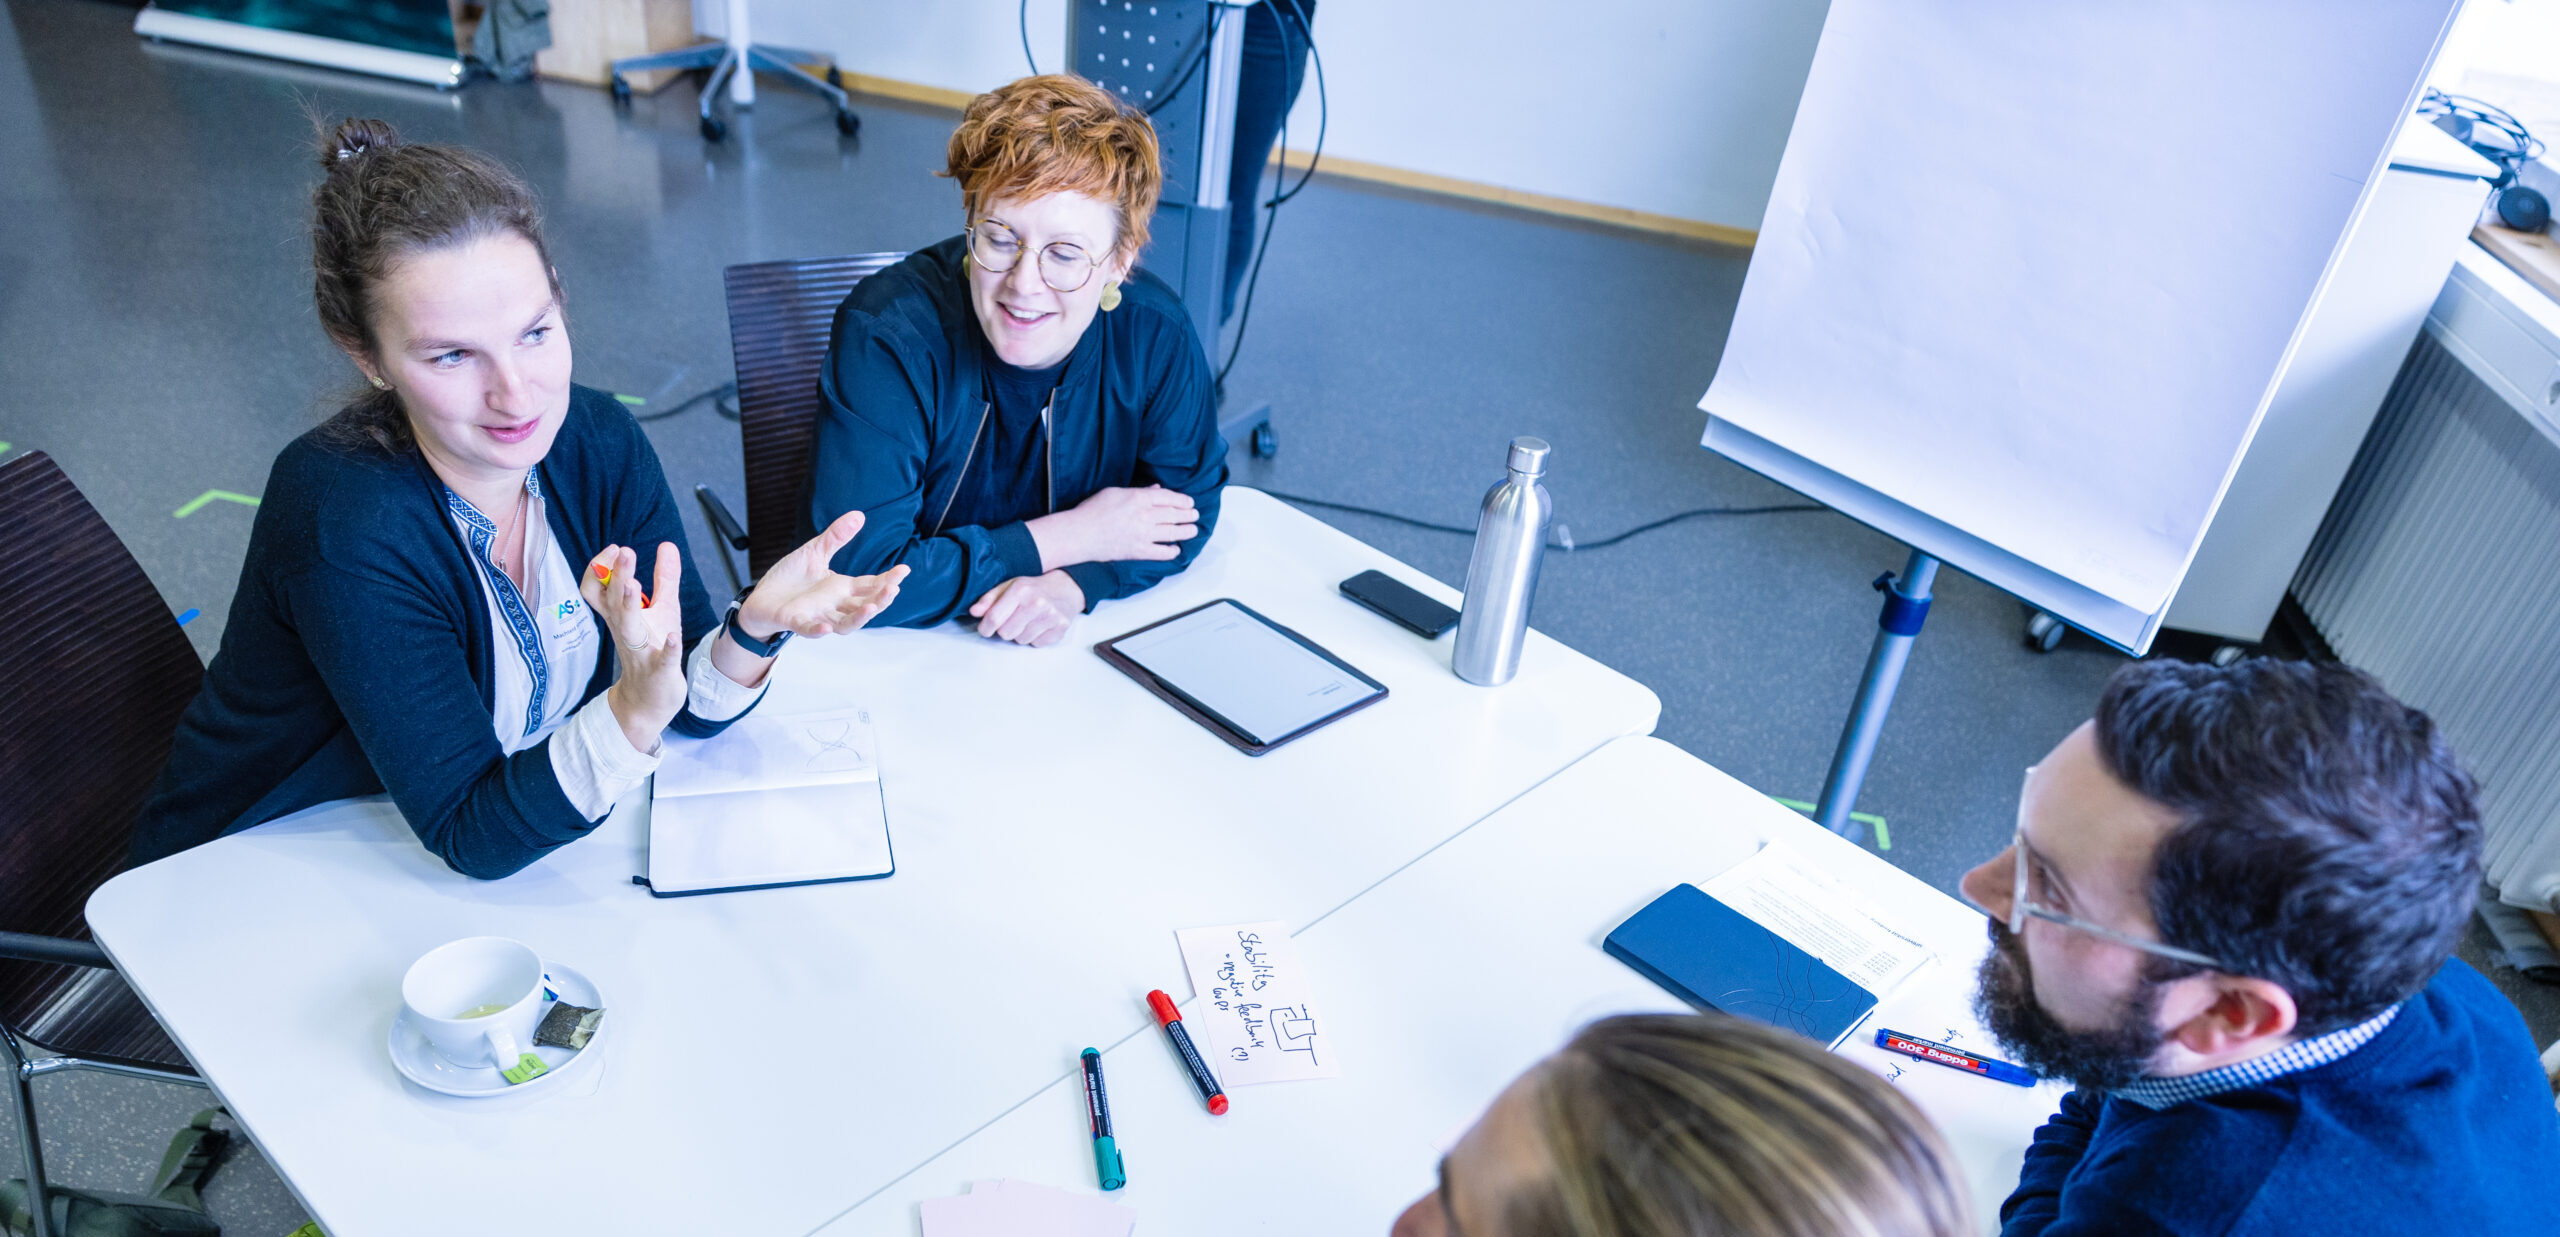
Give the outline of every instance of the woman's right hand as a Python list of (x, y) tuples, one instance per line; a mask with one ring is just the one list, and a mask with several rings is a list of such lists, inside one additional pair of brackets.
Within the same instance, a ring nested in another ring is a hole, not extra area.
[(1158, 485), (1139, 487), (1109, 487), (1097, 491), (1071, 510), (1033, 519), (1026, 524), (1041, 552), (1044, 572), (1088, 562), (1165, 561), (1178, 557), (1181, 543), (1198, 536), (1196, 504), (1190, 495)]
[(684, 663), (680, 593), (680, 555), (673, 543), (661, 543), (657, 552), (653, 586), (644, 596), (637, 578), (637, 554), (631, 548), (614, 545), (601, 550), (579, 581), (582, 598), (602, 617), (614, 641), (619, 673), (606, 698), (633, 750), (646, 754), (657, 751), (661, 734), (687, 701), (688, 683)]

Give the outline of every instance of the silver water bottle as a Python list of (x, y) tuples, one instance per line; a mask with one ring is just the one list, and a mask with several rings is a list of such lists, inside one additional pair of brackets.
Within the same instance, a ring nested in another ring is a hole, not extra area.
[(1523, 436), (1511, 441), (1507, 463), (1508, 475), (1483, 498), (1454, 647), (1453, 669), (1459, 678), (1474, 684), (1490, 686), (1508, 682), (1518, 670), (1553, 504), (1540, 482), (1551, 447), (1543, 439)]

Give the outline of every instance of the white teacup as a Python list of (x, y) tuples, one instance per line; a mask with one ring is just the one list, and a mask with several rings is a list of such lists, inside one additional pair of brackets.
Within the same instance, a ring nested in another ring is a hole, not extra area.
[(402, 983), (402, 1000), (410, 1018), (440, 1055), (458, 1066), (496, 1068), (504, 1072), (530, 1069), (525, 1078), (510, 1076), (517, 1083), (543, 1072), (536, 1057), (532, 1066), (524, 1064), (544, 1006), (544, 972), (540, 957), (528, 946), (507, 938), (486, 936), (456, 940), (430, 951), (411, 965)]

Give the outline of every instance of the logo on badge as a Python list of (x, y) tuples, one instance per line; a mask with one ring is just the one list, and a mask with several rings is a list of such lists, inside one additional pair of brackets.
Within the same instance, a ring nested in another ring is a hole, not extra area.
[(557, 617), (564, 620), (573, 617), (577, 614), (582, 603), (577, 599), (564, 599), (557, 604)]

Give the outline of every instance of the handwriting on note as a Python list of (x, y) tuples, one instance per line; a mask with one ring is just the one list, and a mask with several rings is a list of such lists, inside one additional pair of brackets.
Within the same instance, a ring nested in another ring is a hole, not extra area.
[(1180, 930), (1177, 935), (1197, 1000), (1183, 1011), (1194, 1033), (1206, 1033), (1213, 1070), (1226, 1087), (1339, 1076), (1332, 1037), (1326, 1032), (1285, 926), (1277, 921)]

